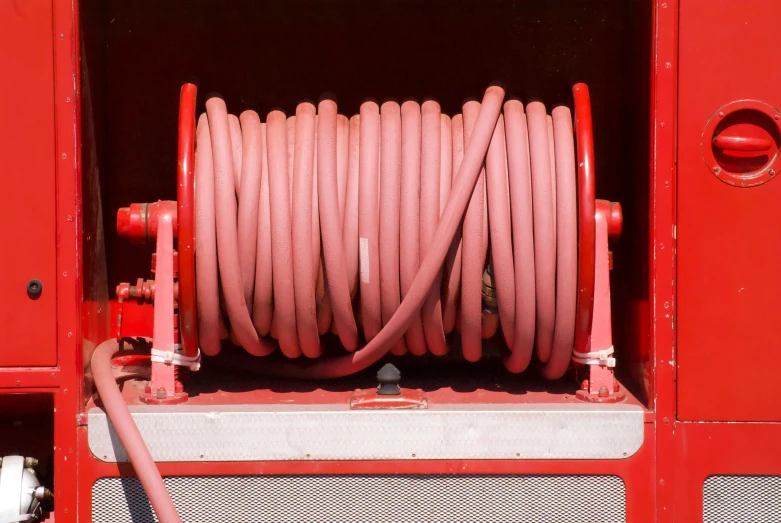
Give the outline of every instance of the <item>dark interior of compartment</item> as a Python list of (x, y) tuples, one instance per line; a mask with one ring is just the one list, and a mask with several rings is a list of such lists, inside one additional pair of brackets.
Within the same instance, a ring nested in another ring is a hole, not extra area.
[[(622, 202), (625, 221), (624, 234), (614, 245), (613, 298), (615, 347), (630, 350), (623, 371), (639, 369), (640, 353), (647, 353), (647, 322), (638, 319), (648, 298), (648, 244), (651, 39), (651, 2), (616, 0), (472, 1), (434, 0), (325, 1), (321, 0), (230, 1), (82, 0), (81, 9), (83, 96), (85, 166), (84, 199), (101, 200), (108, 287), (148, 274), (150, 248), (131, 245), (115, 236), (116, 209), (131, 203), (175, 198), (178, 93), (182, 82), (195, 82), (199, 89), (199, 113), (207, 93), (221, 93), (232, 113), (252, 108), (262, 115), (275, 107), (291, 113), (299, 101), (332, 93), (344, 114), (354, 114), (364, 99), (436, 98), (446, 113), (456, 113), (465, 99), (480, 96), (490, 82), (499, 82), (522, 101), (541, 100), (549, 107), (559, 104), (572, 106), (571, 85), (582, 81), (590, 86), (593, 112), (598, 197)], [(85, 216), (85, 228), (96, 228), (99, 220)], [(85, 236), (100, 237), (101, 231), (85, 229)], [(98, 207), (85, 204), (85, 214)]]

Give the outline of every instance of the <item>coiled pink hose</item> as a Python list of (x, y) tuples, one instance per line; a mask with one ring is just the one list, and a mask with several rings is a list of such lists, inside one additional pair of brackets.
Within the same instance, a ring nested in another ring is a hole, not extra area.
[[(308, 364), (265, 361), (269, 373), (315, 378), (337, 377), (365, 368), (388, 352), (443, 355), (449, 351), (445, 335), (458, 326), (464, 358), (474, 362), (481, 357), (483, 339), (500, 329), (511, 352), (505, 363), (510, 372), (520, 372), (529, 365), (534, 347), (547, 378), (561, 377), (570, 363), (574, 334), (577, 264), (576, 166), (570, 110), (557, 107), (550, 118), (539, 101), (525, 107), (515, 100), (503, 104), (504, 90), (491, 86), (481, 102), (466, 102), (462, 115), (444, 116), (437, 102), (363, 103), (359, 114), (349, 119), (338, 114), (335, 102), (300, 103), (293, 118), (273, 110), (262, 124), (256, 113), (247, 111), (237, 119), (229, 115), (223, 99), (211, 98), (198, 122), (196, 161), (196, 251), (199, 328), (202, 350), (211, 356), (219, 351), (221, 302), (233, 338), (252, 354), (263, 356), (278, 347), (286, 357), (315, 359)], [(331, 328), (349, 354), (335, 358), (321, 358), (320, 334)], [(484, 304), (485, 294), (495, 293), (495, 309)]]

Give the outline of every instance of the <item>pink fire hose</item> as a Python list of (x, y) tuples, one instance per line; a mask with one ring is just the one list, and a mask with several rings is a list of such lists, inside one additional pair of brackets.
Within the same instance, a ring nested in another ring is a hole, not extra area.
[[(335, 102), (301, 103), (291, 118), (273, 110), (262, 125), (256, 113), (249, 111), (235, 119), (220, 98), (209, 99), (197, 127), (195, 172), (198, 327), (202, 350), (211, 356), (220, 350), (220, 325), (229, 325), (232, 340), (254, 355), (263, 356), (279, 348), (288, 359), (307, 358), (306, 362), (263, 361), (264, 372), (299, 378), (331, 378), (353, 373), (376, 361), (388, 352), (443, 355), (449, 351), (445, 335), (456, 327), (460, 331), (463, 356), (470, 361), (481, 359), (482, 341), (500, 329), (511, 354), (504, 363), (511, 372), (521, 372), (529, 365), (534, 348), (548, 378), (561, 377), (570, 363), (575, 329), (577, 270), (576, 166), (571, 111), (558, 106), (550, 117), (541, 103), (506, 102), (502, 113), (503, 89), (491, 86), (481, 102), (466, 102), (462, 115), (444, 116), (437, 102), (363, 103), (359, 114), (349, 119), (338, 114)], [(320, 337), (327, 329), (337, 334), (348, 355), (322, 360)]]
[(119, 344), (114, 338), (100, 344), (92, 354), (91, 365), (94, 381), (104, 408), (128, 456), (160, 523), (182, 523), (175, 507), (152, 457), (130, 413), (113, 375), (111, 368), (111, 358), (119, 349)]

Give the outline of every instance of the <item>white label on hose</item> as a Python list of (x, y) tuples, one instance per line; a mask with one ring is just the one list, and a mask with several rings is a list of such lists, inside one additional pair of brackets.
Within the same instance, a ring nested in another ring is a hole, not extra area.
[(362, 283), (369, 283), (370, 279), (369, 252), (368, 239), (361, 237), (359, 244), (360, 273), (360, 278)]

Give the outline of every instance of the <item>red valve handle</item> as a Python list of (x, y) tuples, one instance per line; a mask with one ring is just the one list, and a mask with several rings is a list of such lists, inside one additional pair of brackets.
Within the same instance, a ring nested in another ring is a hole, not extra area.
[(768, 150), (773, 146), (773, 142), (769, 138), (755, 137), (727, 136), (720, 135), (713, 137), (713, 146), (725, 151), (754, 152), (763, 152)]
[(197, 325), (194, 251), (195, 247), (194, 214), (194, 156), (195, 134), (195, 115), (197, 87), (189, 82), (181, 87), (178, 130), (177, 210), (178, 228), (177, 246), (179, 262), (178, 286), (179, 290), (179, 324), (181, 340), (185, 356), (194, 358), (198, 353), (198, 342)]
[(577, 83), (573, 88), (575, 111), (575, 128), (577, 141), (579, 206), (579, 243), (578, 284), (574, 351), (582, 353), (589, 352), (589, 346), (593, 315), (595, 278), (596, 218), (593, 133), (590, 99), (587, 84)]

